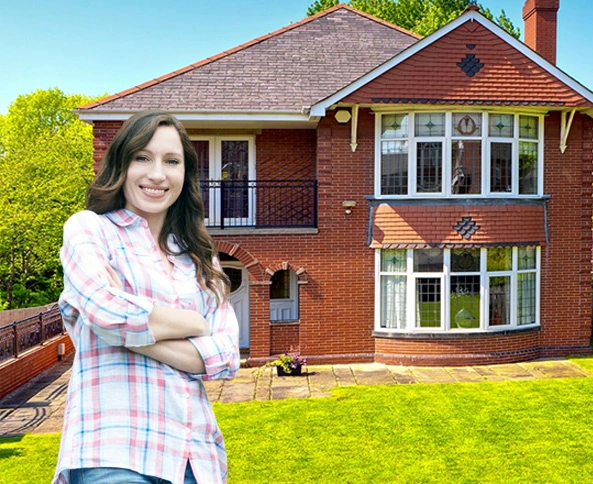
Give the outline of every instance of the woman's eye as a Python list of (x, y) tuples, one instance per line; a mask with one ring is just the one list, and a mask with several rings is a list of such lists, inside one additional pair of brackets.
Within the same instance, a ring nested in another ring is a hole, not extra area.
[(142, 155), (138, 155), (134, 157), (135, 161), (143, 162), (148, 161), (148, 158), (146, 156)]
[(181, 162), (177, 159), (173, 159), (175, 158), (167, 160), (167, 163), (169, 164), (176, 165), (177, 165)]

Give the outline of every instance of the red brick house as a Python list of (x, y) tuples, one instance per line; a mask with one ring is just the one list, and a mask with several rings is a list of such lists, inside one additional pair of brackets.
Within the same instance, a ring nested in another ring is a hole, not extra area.
[(343, 4), (223, 53), (79, 109), (79, 116), (94, 125), (96, 163), (124, 120), (137, 111), (149, 108), (168, 109), (181, 119), (193, 139), (200, 158), (207, 222), (233, 284), (232, 298), (241, 323), (241, 343), (253, 364), (294, 347), (314, 363), (377, 361), (396, 364), (451, 365), (508, 362), (591, 352), (591, 241), (593, 134), (593, 93), (555, 67), (557, 0), (527, 0), (523, 9), (526, 45), (514, 38), (471, 7), (449, 24), (424, 39)]

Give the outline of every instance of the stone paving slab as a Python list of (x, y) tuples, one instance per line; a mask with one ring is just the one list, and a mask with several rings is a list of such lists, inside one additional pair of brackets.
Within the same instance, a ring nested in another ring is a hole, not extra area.
[(506, 380), (533, 380), (537, 378), (524, 368), (518, 364), (501, 364), (499, 365), (492, 365), (491, 367), (495, 373), (502, 377)]
[[(592, 377), (592, 374), (568, 360), (543, 360), (523, 363), (464, 367), (408, 367), (375, 363), (361, 364), (313, 365), (305, 367), (302, 376), (278, 377), (275, 369), (267, 369), (257, 377), (252, 368), (242, 368), (233, 381), (217, 381), (203, 382), (211, 402), (229, 403), (256, 400), (274, 400), (294, 398), (328, 397), (334, 387), (360, 385), (376, 385), (423, 384), (488, 381), (493, 382), (557, 378)], [(4, 399), (0, 401), (0, 437), (22, 435), (27, 432), (40, 433), (61, 433), (67, 384), (70, 376), (70, 362), (64, 361)]]
[(396, 384), (396, 381), (391, 373), (384, 364), (361, 364), (357, 365), (351, 365), (357, 385), (389, 385)]
[(414, 367), (410, 370), (419, 383), (429, 384), (442, 383), (454, 383), (455, 379), (442, 367)]
[(475, 368), (471, 367), (447, 367), (443, 369), (457, 382), (463, 382), (472, 383), (481, 382), (485, 381), (485, 377), (478, 372)]
[(339, 386), (349, 386), (356, 385), (356, 381), (351, 368), (350, 365), (340, 364), (338, 365), (333, 365), (333, 372), (336, 377), (337, 382)]
[(399, 366), (386, 366), (391, 373), (397, 384), (414, 384), (419, 383), (415, 377), (412, 373), (411, 369), (409, 367)]

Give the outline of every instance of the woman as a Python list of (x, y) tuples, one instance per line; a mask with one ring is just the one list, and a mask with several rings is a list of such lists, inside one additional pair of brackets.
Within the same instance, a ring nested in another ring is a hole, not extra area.
[(64, 289), (59, 302), (65, 324), (76, 348), (68, 394), (61, 445), (54, 483), (226, 483), (226, 450), (202, 382), (211, 379), (232, 379), (239, 368), (238, 333), (237, 319), (227, 300), (228, 280), (217, 264), (215, 244), (206, 231), (197, 170), (197, 156), (182, 124), (166, 112), (146, 111), (131, 117), (120, 129), (106, 153), (97, 176), (87, 191), (86, 210), (73, 215), (65, 225), (61, 258), (64, 270)]

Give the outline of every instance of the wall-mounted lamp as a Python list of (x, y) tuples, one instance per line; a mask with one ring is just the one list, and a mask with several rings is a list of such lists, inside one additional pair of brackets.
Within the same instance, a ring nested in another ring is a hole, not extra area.
[(339, 110), (335, 113), (334, 117), (339, 124), (345, 124), (349, 122), (351, 118), (351, 113), (347, 110)]
[(352, 209), (357, 206), (355, 201), (344, 201), (342, 202), (342, 206), (345, 210), (345, 213), (349, 215), (350, 214), (352, 213)]

